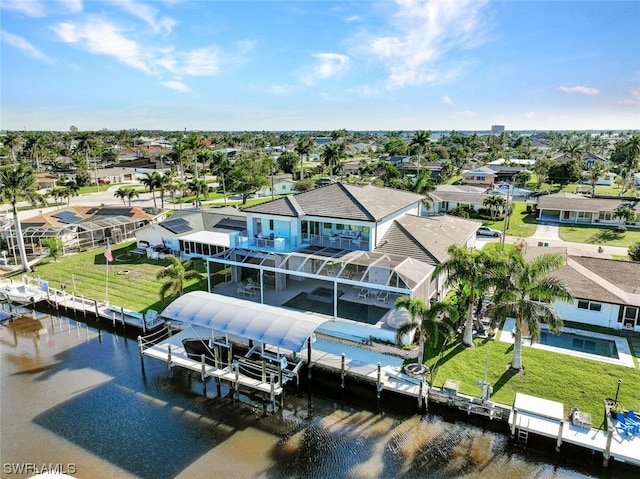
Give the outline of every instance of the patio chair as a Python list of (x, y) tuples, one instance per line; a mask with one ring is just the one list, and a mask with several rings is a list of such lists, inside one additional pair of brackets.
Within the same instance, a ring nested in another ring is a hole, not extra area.
[(254, 279), (250, 277), (247, 280), (247, 288), (250, 289), (259, 289), (260, 285), (258, 282), (254, 281)]
[(358, 298), (367, 298), (369, 295), (371, 291), (368, 289), (361, 288), (359, 292), (358, 293)]
[(377, 301), (385, 302), (388, 300), (389, 296), (389, 291), (380, 291), (377, 296)]

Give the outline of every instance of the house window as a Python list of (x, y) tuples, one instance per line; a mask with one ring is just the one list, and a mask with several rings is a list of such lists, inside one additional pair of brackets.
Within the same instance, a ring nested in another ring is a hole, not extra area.
[(328, 223), (326, 222), (324, 223), (323, 224), (323, 228), (326, 229), (332, 229), (332, 223)]
[(337, 224), (336, 227), (337, 230), (342, 230), (344, 229), (344, 225), (342, 224)]
[(275, 220), (271, 219), (269, 221), (269, 230), (272, 231), (274, 230), (274, 221)]
[(613, 219), (613, 213), (609, 212), (600, 212), (599, 215), (600, 220), (607, 221), (612, 221)]
[(599, 303), (582, 300), (579, 300), (578, 303), (577, 307), (580, 309), (595, 311), (599, 312), (601, 309), (602, 305)]

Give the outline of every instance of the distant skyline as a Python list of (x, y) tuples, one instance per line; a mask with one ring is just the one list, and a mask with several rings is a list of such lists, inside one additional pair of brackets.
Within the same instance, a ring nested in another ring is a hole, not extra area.
[(640, 1), (490, 1), (442, 0), (326, 1), (82, 0), (0, 0), (1, 28), (0, 130), (68, 130), (72, 124), (80, 130), (281, 130), (487, 130), (498, 123), (511, 130), (640, 130)]

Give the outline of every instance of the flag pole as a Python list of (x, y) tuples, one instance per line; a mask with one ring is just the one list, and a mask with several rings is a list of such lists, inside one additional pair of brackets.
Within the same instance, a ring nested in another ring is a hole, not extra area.
[(108, 303), (108, 291), (109, 273), (109, 262), (107, 258), (105, 258), (107, 268), (106, 266), (106, 303)]

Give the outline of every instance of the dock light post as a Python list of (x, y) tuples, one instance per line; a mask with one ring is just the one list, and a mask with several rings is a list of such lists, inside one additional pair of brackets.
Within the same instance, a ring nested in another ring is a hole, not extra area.
[(622, 381), (621, 379), (618, 379), (618, 381), (616, 393), (615, 398), (614, 400), (616, 405), (618, 404), (618, 396), (620, 388)]

